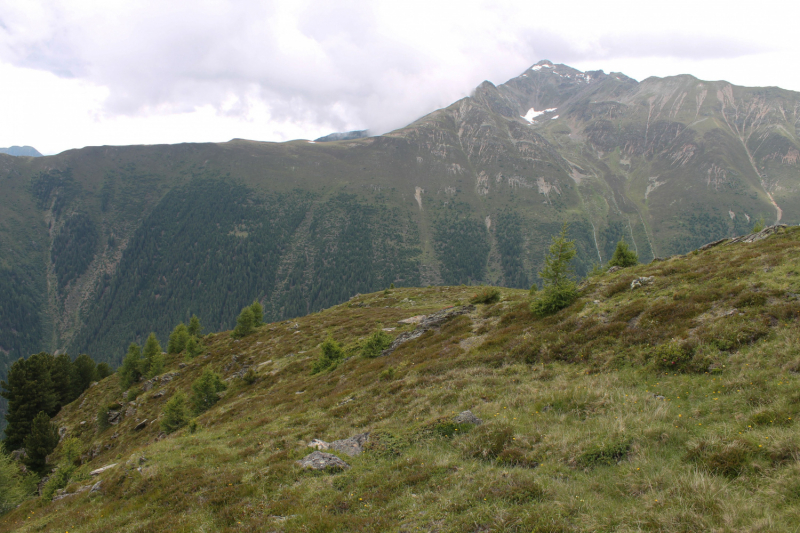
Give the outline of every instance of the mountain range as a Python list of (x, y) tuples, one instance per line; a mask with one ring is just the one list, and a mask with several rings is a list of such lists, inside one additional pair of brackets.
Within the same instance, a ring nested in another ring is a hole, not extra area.
[(524, 289), (535, 283), (547, 246), (565, 221), (579, 251), (573, 263), (576, 275), (585, 275), (595, 264), (608, 262), (618, 240), (625, 239), (643, 261), (683, 253), (716, 239), (747, 233), (757, 221), (800, 223), (800, 93), (776, 88), (749, 88), (685, 75), (636, 81), (620, 73), (582, 72), (565, 65), (542, 61), (500, 86), (484, 81), (471, 95), (385, 135), (326, 142), (295, 141), (275, 143), (241, 140), (219, 143), (83, 148), (45, 157), (21, 158), (0, 154), (0, 366), (39, 350), (89, 354), (96, 360), (118, 364), (130, 342), (141, 343), (151, 330), (164, 340), (174, 324), (195, 314), (214, 331), (232, 327), (240, 308), (258, 298), (269, 321), (311, 314), (354, 296), (391, 286), (490, 284)]

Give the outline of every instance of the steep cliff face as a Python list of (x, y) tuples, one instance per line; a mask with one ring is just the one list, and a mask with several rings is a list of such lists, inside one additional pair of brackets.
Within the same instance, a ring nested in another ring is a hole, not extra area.
[(758, 220), (800, 223), (799, 94), (775, 88), (745, 88), (683, 76), (637, 82), (619, 73), (585, 72), (543, 61), (503, 85), (481, 84), (472, 95), (387, 135), (314, 144), (304, 141), (269, 143), (235, 140), (227, 143), (88, 148), (35, 159), (0, 155), (0, 258), (4, 304), (0, 320), (0, 353), (9, 361), (43, 348), (90, 352), (95, 359), (117, 362), (129, 342), (140, 341), (153, 329), (164, 339), (168, 326), (195, 313), (215, 329), (231, 327), (239, 308), (258, 297), (272, 320), (306, 314), (385, 286), (489, 283), (523, 288), (533, 283), (550, 238), (566, 220), (579, 249), (574, 268), (579, 275), (609, 258), (618, 239), (625, 238), (643, 261), (687, 251), (712, 240), (746, 232)]

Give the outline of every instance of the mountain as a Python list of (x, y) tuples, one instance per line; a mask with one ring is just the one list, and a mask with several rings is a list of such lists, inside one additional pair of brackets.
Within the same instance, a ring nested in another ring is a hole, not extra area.
[[(63, 437), (50, 462), (60, 468), (46, 487), (49, 496), (32, 498), (0, 518), (0, 532), (69, 531), (382, 531), (496, 532), (753, 531), (788, 532), (796, 530), (800, 489), (798, 470), (800, 398), (800, 228), (772, 227), (761, 233), (664, 260), (591, 276), (582, 283), (580, 298), (570, 307), (541, 320), (529, 312), (532, 297), (524, 290), (502, 289), (499, 303), (469, 305), (475, 287), (399, 288), (361, 295), (335, 307), (297, 319), (266, 324), (239, 340), (224, 332), (206, 334), (200, 355), (169, 354), (164, 373), (121, 391), (118, 374), (96, 383), (53, 418)], [(188, 421), (175, 399), (185, 394), (188, 404), (210, 369), (228, 385), (220, 400)], [(298, 464), (317, 448), (340, 467), (314, 471)], [(388, 334), (393, 348), (376, 357), (364, 357), (369, 339)], [(328, 339), (342, 346), (331, 368), (314, 373), (315, 364), (336, 349)], [(161, 430), (169, 415), (175, 431)]]
[(16, 156), (42, 157), (42, 153), (40, 153), (34, 148), (30, 146), (12, 146), (7, 148), (0, 148), (0, 153), (9, 154), (7, 155)]
[(334, 133), (321, 137), (317, 138), (314, 142), (328, 142), (349, 140), (353, 140), (368, 137), (369, 135), (368, 130), (357, 130), (359, 131), (340, 132)]
[(89, 353), (95, 360), (119, 363), (129, 343), (142, 341), (153, 330), (164, 342), (171, 326), (196, 314), (212, 329), (230, 329), (241, 306), (260, 299), (270, 321), (302, 316), (389, 286), (488, 284), (527, 289), (534, 282), (550, 239), (566, 221), (579, 253), (572, 264), (580, 277), (609, 259), (618, 240), (624, 238), (643, 260), (683, 253), (711, 240), (747, 233), (758, 220), (800, 223), (800, 142), (797, 131), (800, 94), (777, 88), (750, 88), (680, 76), (636, 81), (618, 73), (584, 72), (543, 60), (503, 85), (483, 82), (472, 95), (385, 135), (335, 142), (266, 143), (236, 139), (225, 143), (86, 148), (33, 159), (0, 155), (0, 269), (0, 353), (7, 362), (42, 349)]

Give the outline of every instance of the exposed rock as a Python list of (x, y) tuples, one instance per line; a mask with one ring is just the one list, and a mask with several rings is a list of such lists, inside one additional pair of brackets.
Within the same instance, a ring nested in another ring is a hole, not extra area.
[(178, 367), (181, 369), (185, 368), (188, 365), (185, 363), (179, 363)]
[(454, 422), (458, 424), (463, 424), (465, 423), (477, 425), (482, 425), (483, 421), (472, 413), (469, 409), (460, 413), (454, 418)]
[(415, 339), (421, 336), (426, 332), (441, 325), (445, 322), (455, 317), (470, 313), (475, 310), (475, 306), (471, 305), (455, 307), (439, 311), (435, 313), (425, 316), (419, 321), (419, 325), (412, 331), (403, 333), (397, 337), (387, 349), (382, 352), (382, 355), (389, 355), (402, 344)]
[(165, 384), (171, 382), (178, 375), (177, 371), (172, 373), (164, 374), (161, 378), (161, 384)]
[(313, 439), (308, 445), (308, 447), (310, 447), (314, 448), (318, 450), (327, 450), (329, 447), (329, 443), (326, 442), (319, 439)]
[(144, 419), (143, 421), (137, 424), (134, 428), (135, 431), (139, 431), (145, 428), (147, 424), (148, 420), (149, 419)]
[(399, 320), (398, 323), (403, 324), (418, 324), (424, 319), (426, 315), (417, 315), (401, 320)]
[(784, 224), (776, 224), (765, 228), (759, 232), (741, 236), (728, 240), (725, 244), (725, 246), (737, 243), (751, 243), (763, 240), (776, 233), (780, 230), (789, 227)]
[(101, 487), (102, 481), (99, 481), (93, 485), (92, 486), (90, 490), (91, 493), (99, 492), (101, 489)]
[(622, 267), (618, 266), (615, 265), (615, 266), (610, 267), (606, 272), (610, 274), (616, 272), (622, 269)]
[(37, 486), (37, 489), (39, 496), (42, 496), (44, 487), (47, 482), (50, 478), (50, 476), (44, 476), (40, 481)]
[(100, 474), (118, 465), (115, 462), (114, 464), (110, 464), (94, 470), (90, 472), (90, 476), (95, 476)]
[(108, 413), (108, 417), (107, 419), (109, 424), (114, 425), (118, 424), (120, 421), (120, 416), (121, 412), (119, 411), (113, 410), (109, 410)]
[(631, 290), (641, 287), (645, 285), (651, 285), (654, 281), (654, 276), (650, 276), (646, 277), (641, 277), (634, 279), (631, 283)]
[(64, 437), (67, 433), (67, 429), (65, 426), (61, 426), (58, 430), (59, 440), (63, 439)]
[(125, 418), (129, 418), (134, 416), (136, 412), (135, 404), (136, 403), (132, 402), (131, 403), (127, 408), (125, 412)]
[(314, 470), (324, 470), (328, 469), (335, 470), (345, 469), (349, 468), (349, 465), (334, 455), (319, 451), (315, 451), (298, 461), (297, 464), (304, 468), (310, 468)]
[(369, 433), (365, 432), (346, 439), (334, 441), (329, 444), (329, 449), (335, 450), (346, 454), (350, 456), (356, 456), (363, 452), (363, 446), (368, 440)]
[(166, 392), (166, 390), (165, 389), (161, 389), (152, 395), (151, 399), (156, 399), (164, 396)]

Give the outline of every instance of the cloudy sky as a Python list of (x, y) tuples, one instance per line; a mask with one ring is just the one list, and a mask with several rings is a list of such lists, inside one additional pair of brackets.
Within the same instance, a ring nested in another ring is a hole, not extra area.
[(636, 79), (690, 73), (707, 80), (724, 79), (740, 85), (777, 86), (800, 91), (800, 42), (795, 25), (800, 10), (792, 2), (763, 0), (752, 4), (709, 0), (652, 2), (642, 1), (471, 1), (387, 1), (113, 0), (0, 0), (0, 146), (31, 145), (47, 155), (82, 146), (224, 141), (235, 137), (269, 141), (317, 137), (331, 132), (367, 128), (376, 133), (388, 131), (469, 94), (485, 78), (499, 85), (542, 58), (587, 70), (620, 71)]

